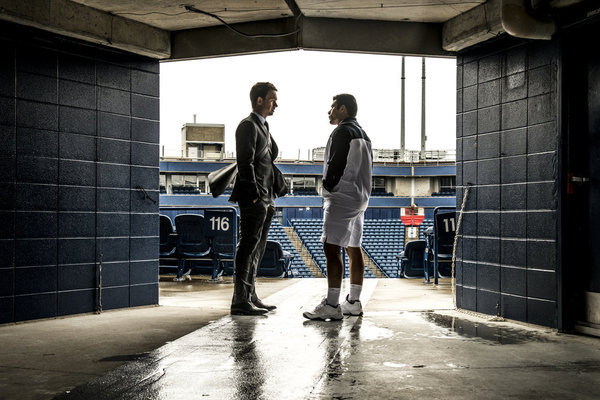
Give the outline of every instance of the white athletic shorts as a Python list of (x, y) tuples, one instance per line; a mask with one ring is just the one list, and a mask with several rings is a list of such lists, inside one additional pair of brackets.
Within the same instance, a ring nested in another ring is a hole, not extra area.
[(353, 207), (353, 208), (344, 207), (338, 203), (334, 203), (327, 199), (323, 199), (323, 206), (324, 213), (323, 218), (323, 233), (321, 238), (321, 242), (340, 246), (341, 247), (361, 247), (364, 219), (364, 210)]

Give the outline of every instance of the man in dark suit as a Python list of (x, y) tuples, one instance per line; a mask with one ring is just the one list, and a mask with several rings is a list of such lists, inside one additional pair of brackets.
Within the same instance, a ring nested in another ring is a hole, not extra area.
[(250, 96), (253, 112), (241, 121), (236, 130), (236, 147), (238, 172), (230, 200), (238, 203), (240, 210), (240, 233), (235, 260), (235, 280), (231, 311), (232, 315), (257, 315), (264, 314), (276, 308), (275, 306), (264, 304), (256, 294), (255, 283), (257, 269), (264, 253), (270, 224), (275, 211), (274, 200), (276, 193), (274, 189), (274, 161), (278, 153), (278, 147), (270, 135), (266, 118), (272, 115), (277, 107), (277, 90), (273, 84), (266, 82), (258, 82), (251, 88)]

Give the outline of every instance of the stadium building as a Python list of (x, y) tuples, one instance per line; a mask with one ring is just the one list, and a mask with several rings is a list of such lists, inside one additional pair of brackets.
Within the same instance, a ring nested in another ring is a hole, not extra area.
[[(374, 156), (372, 196), (365, 214), (366, 224), (370, 237), (366, 247), (368, 268), (366, 277), (397, 277), (399, 264), (397, 256), (404, 250), (405, 241), (425, 239), (425, 229), (433, 225), (433, 214), (436, 207), (455, 208), (456, 202), (455, 151), (444, 150), (420, 152), (404, 150), (373, 150)], [(323, 215), (321, 195), (324, 147), (312, 150), (312, 160), (277, 160), (276, 165), (281, 170), (290, 189), (290, 194), (275, 200), (276, 212), (270, 235), (272, 239), (281, 243), (284, 250), (292, 253), (293, 276), (302, 277), (324, 276), (325, 260), (320, 239), (321, 224)], [(160, 158), (160, 213), (169, 217), (173, 224), (177, 215), (188, 213), (203, 214), (205, 209), (216, 209), (233, 206), (227, 201), (231, 188), (215, 199), (211, 194), (208, 183), (208, 174), (234, 162), (235, 158), (226, 159), (223, 125), (190, 123), (183, 126), (181, 154), (188, 155), (184, 158)], [(400, 218), (405, 214), (421, 215), (416, 223), (413, 219), (406, 226)], [(393, 232), (394, 242), (388, 242), (386, 236)], [(206, 272), (207, 268), (197, 270)]]

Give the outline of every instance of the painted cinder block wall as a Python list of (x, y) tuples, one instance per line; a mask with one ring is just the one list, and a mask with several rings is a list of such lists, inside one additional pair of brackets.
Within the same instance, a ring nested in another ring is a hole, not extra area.
[[(0, 23), (0, 171), (0, 323), (53, 317), (94, 311), (99, 307), (98, 270), (102, 261), (101, 305), (103, 310), (158, 303), (159, 66), (157, 61), (105, 49), (41, 31), (7, 23)], [(139, 188), (144, 188), (147, 198)]]
[(557, 285), (559, 222), (557, 218), (559, 181), (558, 152), (559, 147), (557, 79), (558, 65), (558, 47), (556, 41), (523, 41), (511, 38), (504, 38), (464, 52), (457, 59), (457, 187), (457, 211), (461, 207), (465, 188), (470, 184), (458, 245), (456, 271), (457, 282), (456, 301), (460, 308), (551, 327), (557, 327), (557, 303), (559, 290)]

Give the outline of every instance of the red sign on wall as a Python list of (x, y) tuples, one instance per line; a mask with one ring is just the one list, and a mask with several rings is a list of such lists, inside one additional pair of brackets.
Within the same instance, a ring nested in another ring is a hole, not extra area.
[(403, 223), (407, 226), (419, 226), (424, 219), (424, 208), (420, 207), (409, 207), (401, 209), (401, 219)]

